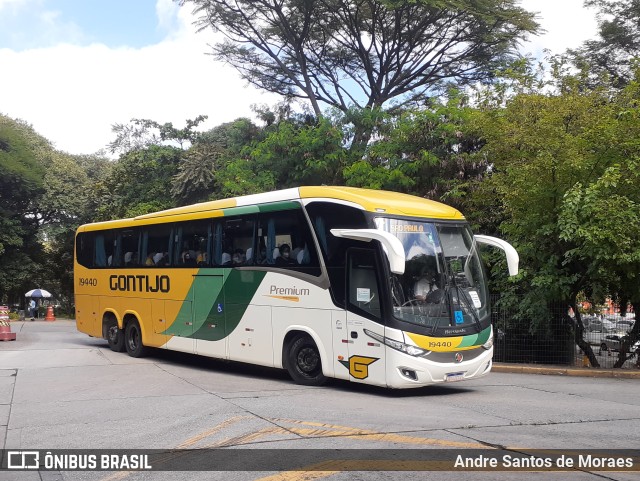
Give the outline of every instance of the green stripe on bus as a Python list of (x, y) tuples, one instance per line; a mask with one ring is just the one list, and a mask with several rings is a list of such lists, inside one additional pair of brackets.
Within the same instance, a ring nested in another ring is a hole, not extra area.
[(480, 345), (484, 344), (488, 340), (491, 330), (490, 326), (489, 328), (485, 329), (481, 333), (465, 336), (463, 338), (458, 347), (464, 347)]
[[(264, 271), (231, 270), (224, 283), (224, 288), (214, 300), (205, 322), (199, 326), (194, 326), (193, 338), (212, 341), (220, 340), (232, 333), (237, 327), (245, 313), (250, 303), (266, 274)], [(223, 317), (224, 323), (224, 328), (216, 324), (216, 328), (211, 328), (209, 320), (216, 320)]]
[(491, 334), (491, 327), (488, 327), (480, 333), (478, 334), (477, 345), (481, 345), (485, 344), (488, 340)]
[(257, 289), (266, 275), (265, 271), (229, 270), (223, 278), (222, 269), (201, 269), (194, 278), (189, 297), (184, 303), (175, 321), (163, 334), (212, 341), (217, 341), (223, 339), (235, 330), (246, 311)]
[(277, 212), (287, 210), (300, 209), (301, 205), (297, 202), (289, 201), (283, 201), (279, 202), (275, 202), (261, 205), (243, 206), (224, 209), (222, 210), (224, 216), (230, 216), (250, 214), (261, 212)]

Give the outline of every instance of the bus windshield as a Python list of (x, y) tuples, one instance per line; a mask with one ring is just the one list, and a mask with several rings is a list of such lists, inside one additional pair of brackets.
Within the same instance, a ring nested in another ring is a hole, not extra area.
[(403, 275), (392, 274), (389, 281), (392, 295), (394, 317), (399, 320), (425, 327), (437, 328), (449, 327), (454, 334), (456, 328), (464, 328), (475, 324), (479, 329), (486, 326), (488, 315), (488, 293), (485, 278), (474, 238), (467, 224), (438, 223), (389, 218), (376, 218), (376, 227), (393, 234), (402, 242), (405, 252), (405, 271)]

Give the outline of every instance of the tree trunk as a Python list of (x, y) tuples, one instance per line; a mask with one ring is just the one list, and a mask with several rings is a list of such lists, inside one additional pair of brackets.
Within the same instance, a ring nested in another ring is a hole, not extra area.
[[(640, 353), (636, 352), (629, 352), (631, 347), (640, 337), (640, 324), (637, 318), (638, 312), (638, 308), (640, 308), (640, 301), (630, 301), (636, 314), (636, 321), (628, 336), (621, 342), (618, 358), (613, 368), (622, 368), (625, 362), (630, 359), (635, 355), (639, 357), (636, 358), (636, 367), (640, 369)], [(624, 309), (625, 313), (626, 309)]]
[(577, 307), (577, 303), (573, 299), (570, 303), (570, 305), (573, 310), (575, 317), (575, 337), (576, 343), (583, 352), (587, 357), (591, 366), (596, 368), (601, 367), (596, 357), (590, 344), (584, 340), (583, 336), (584, 332), (584, 325), (581, 318), (581, 315)]
[(372, 134), (372, 128), (360, 125), (355, 126), (354, 136), (349, 150), (355, 157), (359, 158), (363, 157), (366, 151), (366, 148), (371, 138)]

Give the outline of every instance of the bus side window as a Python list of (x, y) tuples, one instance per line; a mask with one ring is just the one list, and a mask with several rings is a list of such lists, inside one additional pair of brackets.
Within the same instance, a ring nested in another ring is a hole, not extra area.
[(177, 224), (174, 234), (174, 244), (173, 265), (180, 267), (190, 267), (205, 266), (209, 265), (210, 251), (210, 246), (209, 235), (211, 230), (210, 225), (210, 221), (194, 221), (184, 222)]
[(300, 208), (286, 211), (265, 213), (260, 215), (258, 229), (258, 238), (259, 252), (256, 258), (256, 263), (287, 269), (294, 269), (315, 276), (320, 276), (319, 259), (307, 220)]
[(111, 267), (113, 263), (113, 259), (115, 252), (115, 246), (116, 242), (115, 233), (112, 231), (104, 231), (95, 235), (94, 262), (94, 267)]
[(247, 261), (247, 252), (250, 248), (250, 254), (252, 255), (254, 244), (255, 220), (252, 215), (251, 217), (244, 217), (232, 218), (224, 222), (223, 231), (223, 237), (220, 242), (222, 252), (220, 256), (221, 265), (225, 267), (236, 267), (253, 264), (252, 256)]
[(93, 267), (94, 239), (94, 233), (79, 233), (76, 239), (76, 257), (79, 264), (85, 267)]
[(117, 232), (117, 248), (114, 256), (112, 265), (115, 267), (125, 267), (123, 268), (134, 267), (137, 263), (137, 255), (139, 236), (137, 229), (123, 229), (118, 231)]
[(150, 226), (145, 229), (143, 235), (143, 245), (141, 258), (144, 267), (159, 267), (171, 265), (171, 258), (170, 256), (173, 246), (171, 245), (173, 240), (171, 224), (158, 224), (160, 225)]
[(376, 319), (381, 319), (380, 299), (379, 290), (377, 279), (376, 258), (374, 251), (354, 248), (349, 250), (348, 259), (348, 298), (349, 306), (353, 308), (356, 312), (359, 310), (365, 312)]

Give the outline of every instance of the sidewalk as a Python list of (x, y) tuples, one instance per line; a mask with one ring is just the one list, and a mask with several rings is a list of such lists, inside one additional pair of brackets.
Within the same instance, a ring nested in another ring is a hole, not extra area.
[(640, 370), (620, 369), (609, 369), (582, 367), (543, 365), (517, 364), (498, 363), (494, 363), (491, 372), (527, 374), (550, 375), (573, 376), (604, 378), (615, 378), (640, 379)]

